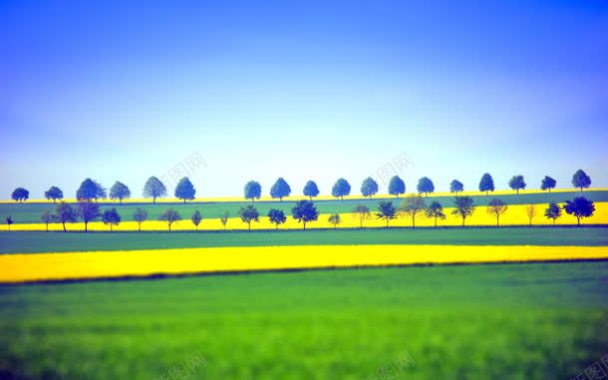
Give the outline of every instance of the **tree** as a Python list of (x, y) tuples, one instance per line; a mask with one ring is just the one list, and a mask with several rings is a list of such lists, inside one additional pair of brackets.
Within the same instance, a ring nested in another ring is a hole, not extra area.
[(130, 189), (124, 184), (122, 182), (116, 181), (110, 189), (110, 194), (109, 192), (110, 199), (118, 199), (121, 204), (124, 198), (125, 199), (130, 198), (131, 194)]
[(12, 193), (11, 198), (17, 202), (22, 202), (28, 199), (29, 197), (29, 191), (22, 187), (17, 187)]
[(274, 209), (270, 209), (268, 215), (269, 221), (275, 224), (275, 229), (279, 230), (278, 229), (278, 226), (286, 222), (286, 217), (283, 211), (282, 210)]
[(244, 188), (244, 195), (246, 199), (251, 199), (252, 203), (253, 203), (255, 199), (259, 199), (261, 196), (261, 186), (258, 182), (251, 180), (251, 181), (247, 182)]
[(488, 173), (484, 173), (482, 176), (481, 181), (480, 179), (479, 189), (481, 192), (485, 192), (487, 196), (489, 191), (494, 192), (495, 188), (494, 183), (492, 176)]
[(58, 221), (62, 223), (63, 228), (64, 232), (67, 232), (66, 223), (73, 223), (77, 221), (78, 217), (78, 211), (68, 203), (62, 201), (56, 206), (55, 211), (55, 216)]
[(358, 204), (353, 210), (353, 212), (360, 222), (360, 228), (363, 228), (363, 221), (366, 219), (370, 218), (371, 214), (369, 208), (366, 206), (362, 204)]
[(412, 195), (406, 198), (403, 202), (401, 206), (401, 210), (412, 217), (412, 227), (415, 228), (415, 223), (416, 215), (420, 212), (426, 209), (426, 204), (424, 200), (420, 195), (416, 195), (412, 194)]
[(141, 231), (141, 226), (143, 222), (147, 220), (148, 216), (148, 212), (144, 209), (140, 208), (138, 208), (134, 211), (133, 218), (138, 224), (138, 230)]
[(303, 223), (303, 229), (306, 230), (306, 223), (318, 220), (318, 212), (316, 208), (312, 202), (303, 200), (296, 203), (296, 206), (292, 210), (292, 214), (293, 218), (299, 222)]
[(45, 224), (46, 228), (46, 232), (50, 231), (49, 230), (49, 223), (51, 223), (54, 219), (53, 215), (47, 210), (48, 211), (44, 211), (41, 216), (41, 221)]
[(245, 207), (241, 207), (238, 212), (238, 213), (240, 217), (243, 222), (248, 224), (248, 229), (251, 230), (251, 224), (253, 221), (258, 222), (259, 220), (259, 214), (257, 210), (254, 206), (250, 205), (249, 205)]
[(350, 184), (343, 178), (339, 178), (334, 185), (332, 189), (332, 195), (335, 197), (339, 197), (342, 201), (345, 195), (346, 196), (350, 194), (351, 188)]
[(193, 185), (187, 177), (183, 177), (178, 183), (175, 189), (175, 198), (182, 199), (185, 204), (187, 200), (194, 200), (195, 198), (196, 191)]
[(366, 197), (370, 197), (370, 198), (378, 192), (378, 185), (376, 181), (370, 177), (367, 177), (363, 182), (361, 187), (361, 191), (362, 195)]
[(337, 229), (337, 225), (340, 224), (341, 220), (340, 219), (340, 215), (338, 214), (332, 214), (334, 215), (330, 215), (328, 219), (329, 223), (333, 225), (334, 226), (334, 230)]
[(535, 206), (531, 204), (531, 205), (526, 206), (526, 213), (529, 220), (529, 226), (533, 226), (532, 225), (533, 218), (537, 215), (537, 211)]
[(434, 226), (436, 229), (437, 225), (437, 219), (445, 219), (446, 215), (444, 214), (442, 206), (439, 202), (435, 201), (433, 201), (426, 210), (426, 216), (430, 218), (434, 218)]
[(6, 222), (8, 227), (8, 231), (10, 231), (12, 223), (13, 225), (14, 223), (14, 222), (12, 218), (12, 216), (8, 216), (7, 218), (6, 216)]
[(595, 211), (595, 207), (593, 202), (584, 197), (576, 197), (571, 201), (567, 199), (564, 209), (566, 213), (575, 216), (577, 219), (578, 225), (580, 226), (582, 218), (591, 217)]
[(473, 203), (474, 203), (472, 198), (467, 196), (456, 196), (454, 200), (455, 208), (452, 212), (452, 214), (460, 216), (462, 219), (462, 226), (466, 225), (465, 224), (465, 219), (473, 214), (475, 210)]
[(398, 198), (400, 194), (404, 194), (406, 190), (406, 187), (404, 182), (399, 176), (395, 175), (390, 180), (388, 188), (389, 194), (394, 195)]
[(560, 216), (561, 218), (561, 209), (560, 207), (557, 203), (554, 202), (550, 203), (545, 211), (545, 217), (546, 217), (553, 220), (553, 225), (555, 225), (556, 221)]
[(522, 175), (514, 175), (509, 182), (509, 186), (519, 194), (519, 191), (526, 188), (526, 184)]
[(168, 230), (171, 231), (172, 225), (173, 223), (181, 221), (182, 219), (180, 215), (176, 210), (172, 209), (167, 209), (159, 218), (159, 220), (164, 221), (166, 221), (168, 225)]
[(421, 177), (419, 181), (417, 187), (417, 189), (418, 193), (427, 195), (434, 192), (434, 185), (432, 181), (427, 177)]
[(494, 214), (496, 217), (496, 222), (497, 228), (499, 225), (499, 220), (500, 216), (507, 212), (508, 207), (503, 201), (497, 198), (493, 198), (489, 203), (487, 208), (487, 212), (490, 214)]
[(167, 196), (167, 191), (165, 186), (156, 176), (152, 176), (145, 182), (143, 193), (144, 197), (150, 197), (153, 199), (153, 203), (155, 203), (157, 198)]
[(582, 194), (583, 188), (588, 188), (591, 184), (591, 179), (582, 169), (578, 169), (574, 174), (572, 178), (572, 183), (574, 187), (579, 188)]
[(304, 195), (309, 197), (309, 198), (312, 202), (312, 198), (318, 196), (319, 192), (320, 193), (316, 183), (314, 181), (310, 180), (305, 184), (303, 191)]
[(551, 177), (547, 176), (546, 176), (542, 179), (541, 184), (541, 190), (545, 191), (546, 189), (549, 192), (556, 187), (556, 180)]
[(104, 199), (107, 195), (106, 190), (102, 185), (95, 181), (87, 177), (81, 184), (78, 190), (77, 189), (76, 197), (78, 201), (87, 201), (96, 200), (100, 198)]
[(56, 203), (56, 200), (60, 200), (64, 197), (63, 193), (61, 189), (55, 186), (51, 186), (44, 194), (46, 199), (49, 200), (53, 200), (53, 203)]
[(462, 183), (456, 179), (454, 179), (450, 184), (450, 192), (453, 193), (458, 193), (464, 191), (464, 187)]
[(102, 217), (102, 221), (105, 225), (109, 225), (110, 229), (111, 232), (112, 230), (114, 225), (118, 226), (119, 225), (121, 221), (121, 217), (115, 208), (110, 208), (112, 209), (106, 210), (104, 211)]
[(380, 202), (378, 205), (378, 213), (376, 213), (376, 217), (380, 219), (385, 219), (386, 221), (386, 227), (388, 228), (390, 220), (396, 218), (397, 212), (396, 208), (394, 207), (392, 202), (388, 201), (383, 201), (385, 202)]
[(198, 229), (198, 227), (202, 220), (202, 216), (200, 212), (197, 210), (196, 209), (191, 217), (191, 220), (194, 225), (195, 225), (195, 229)]
[(99, 204), (88, 201), (83, 201), (78, 203), (79, 207), (79, 215), (82, 219), (85, 227), (84, 231), (87, 232), (88, 230), (88, 223), (95, 220), (101, 216)]
[(279, 177), (275, 183), (271, 188), (270, 193), (272, 198), (279, 198), (282, 203), (282, 198), (285, 197), (289, 196), (291, 192), (291, 189), (288, 183), (281, 177)]
[(226, 226), (229, 219), (229, 212), (225, 212), (223, 216), (220, 217), (220, 221), (223, 226), (224, 230), (226, 229)]

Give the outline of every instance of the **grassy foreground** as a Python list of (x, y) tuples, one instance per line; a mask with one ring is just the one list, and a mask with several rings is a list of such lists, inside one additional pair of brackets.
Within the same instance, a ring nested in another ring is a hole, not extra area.
[[(410, 379), (503, 378), (525, 379), (566, 378), (576, 375), (603, 356), (608, 343), (608, 295), (605, 290), (608, 262), (558, 264), (531, 264), (422, 267), (200, 277), (151, 281), (106, 282), (0, 287), (0, 378), (91, 379), (125, 378), (134, 379), (159, 379), (194, 352), (202, 354), (206, 364), (193, 367), (194, 378), (283, 379), (365, 379), (389, 366), (401, 377)], [(399, 369), (394, 363), (406, 351), (416, 365)]]
[(465, 228), (383, 229), (286, 231), (254, 232), (134, 232), (107, 233), (101, 232), (90, 233), (34, 232), (0, 232), (0, 253), (24, 253), (125, 250), (210, 247), (318, 245), (394, 244), (420, 245), (425, 244), (460, 245), (541, 245), (564, 246), (608, 246), (608, 228), (596, 227), (574, 228), (523, 228)]

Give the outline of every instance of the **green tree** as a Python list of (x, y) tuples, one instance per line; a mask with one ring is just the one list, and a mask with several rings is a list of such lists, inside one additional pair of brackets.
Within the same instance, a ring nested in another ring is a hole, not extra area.
[(12, 216), (8, 216), (7, 218), (6, 216), (6, 221), (8, 229), (8, 231), (10, 231), (12, 223), (13, 225), (14, 223), (14, 222), (12, 218)]
[(106, 210), (104, 211), (102, 217), (102, 221), (105, 225), (109, 225), (111, 231), (113, 230), (113, 226), (118, 226), (119, 225), (121, 221), (121, 217), (115, 208), (110, 208), (112, 209)]
[(62, 202), (58, 203), (55, 209), (55, 217), (62, 225), (64, 232), (67, 232), (66, 223), (75, 223), (78, 219), (78, 211), (68, 203), (62, 201)]
[(61, 200), (64, 196), (63, 193), (61, 189), (55, 186), (51, 186), (46, 192), (45, 190), (45, 198), (48, 200), (53, 200), (53, 203), (56, 203), (57, 200)]
[(384, 219), (386, 222), (386, 226), (388, 229), (390, 220), (396, 218), (397, 214), (397, 211), (392, 202), (388, 201), (383, 201), (378, 204), (378, 212), (376, 213), (376, 217), (380, 219)]
[(331, 214), (328, 219), (329, 223), (333, 225), (334, 226), (334, 230), (337, 229), (337, 225), (340, 224), (341, 220), (340, 219), (340, 215), (338, 214)]
[(486, 211), (490, 214), (494, 214), (496, 217), (496, 222), (497, 228), (499, 225), (499, 220), (500, 216), (507, 212), (508, 207), (501, 199), (495, 198), (490, 201)]
[(29, 197), (29, 191), (22, 187), (17, 187), (12, 193), (11, 198), (17, 202), (21, 202), (26, 201)]
[(345, 195), (346, 196), (350, 194), (351, 188), (350, 184), (343, 178), (339, 178), (334, 185), (332, 189), (332, 195), (337, 198), (341, 198), (342, 201)]
[(394, 195), (398, 198), (400, 194), (404, 194), (406, 190), (406, 187), (404, 182), (399, 176), (395, 175), (390, 180), (388, 188), (389, 194)]
[(517, 176), (513, 176), (509, 182), (509, 186), (519, 194), (519, 191), (524, 189), (526, 188), (526, 184), (523, 176), (521, 175), (515, 175)]
[(455, 208), (452, 212), (452, 214), (462, 217), (462, 226), (466, 225), (465, 224), (465, 219), (473, 214), (475, 210), (474, 203), (472, 198), (467, 196), (457, 196), (454, 198)]
[(583, 192), (583, 188), (588, 188), (591, 184), (591, 179), (581, 168), (574, 173), (572, 180), (572, 183), (574, 187), (579, 188), (581, 193)]
[(148, 216), (148, 212), (144, 209), (140, 208), (138, 208), (134, 211), (133, 218), (138, 224), (138, 230), (141, 231), (141, 226), (143, 222), (147, 220)]
[(238, 214), (243, 222), (247, 223), (249, 232), (251, 229), (251, 224), (253, 221), (258, 222), (259, 220), (259, 214), (257, 210), (254, 206), (250, 205), (249, 205), (245, 207), (241, 207), (238, 212)]
[(118, 199), (121, 204), (123, 200), (124, 199), (130, 198), (131, 194), (130, 190), (124, 183), (117, 181), (116, 181), (110, 189), (110, 199)]
[(526, 206), (526, 213), (529, 220), (529, 226), (532, 226), (532, 222), (537, 213), (536, 207), (533, 205), (531, 204)]
[(283, 197), (287, 197), (291, 194), (291, 189), (288, 183), (281, 177), (280, 176), (271, 188), (270, 193), (272, 198), (279, 198), (281, 203), (283, 198)]
[(251, 199), (252, 203), (257, 199), (261, 198), (261, 192), (262, 192), (260, 183), (252, 180), (248, 182), (247, 182), (244, 188), (244, 195), (246, 199)]
[(437, 225), (437, 220), (440, 219), (445, 219), (446, 215), (444, 214), (442, 206), (439, 202), (435, 201), (433, 201), (426, 210), (426, 216), (429, 218), (433, 218), (434, 220), (434, 226), (436, 229)]
[(292, 210), (292, 214), (293, 218), (299, 222), (303, 223), (303, 229), (306, 230), (306, 225), (308, 222), (312, 222), (317, 220), (319, 215), (317, 209), (311, 201), (302, 200), (296, 203), (296, 205)]
[(102, 185), (95, 181), (87, 177), (81, 184), (78, 190), (77, 189), (76, 197), (78, 201), (88, 201), (97, 200), (100, 198), (105, 199), (107, 196), (106, 189)]
[(50, 223), (54, 220), (53, 216), (51, 212), (47, 210), (42, 213), (41, 218), (42, 222), (45, 224), (46, 228), (46, 232), (50, 231), (49, 230), (49, 223)]
[(201, 211), (195, 210), (191, 218), (192, 223), (195, 225), (195, 229), (198, 230), (198, 227), (202, 220), (202, 216), (200, 212)]
[(484, 173), (482, 176), (481, 181), (480, 179), (479, 189), (481, 192), (485, 192), (487, 196), (489, 191), (494, 192), (495, 188), (494, 183), (492, 176), (488, 173)]
[(88, 201), (82, 201), (78, 203), (79, 209), (79, 217), (83, 220), (85, 229), (84, 230), (86, 233), (88, 230), (88, 223), (97, 219), (101, 216), (99, 204)]
[(462, 183), (456, 179), (454, 179), (450, 184), (450, 192), (453, 193), (458, 193), (464, 191), (464, 187)]
[(554, 226), (555, 224), (557, 219), (562, 216), (561, 209), (561, 208), (557, 203), (554, 202), (550, 203), (545, 211), (545, 217), (549, 219), (552, 219), (553, 223)]
[(159, 218), (159, 220), (164, 221), (166, 221), (168, 225), (168, 229), (170, 232), (173, 224), (173, 223), (181, 221), (182, 219), (180, 215), (176, 210), (172, 209), (167, 209)]
[(310, 180), (305, 184), (303, 191), (304, 195), (309, 197), (309, 198), (312, 202), (312, 198), (318, 196), (319, 194), (320, 193), (316, 183), (314, 181)]
[(196, 191), (193, 185), (187, 177), (183, 177), (178, 183), (175, 189), (175, 197), (182, 200), (185, 204), (187, 200), (194, 200), (195, 198)]
[(370, 197), (370, 198), (378, 192), (378, 185), (376, 181), (370, 177), (367, 177), (363, 182), (361, 187), (361, 191), (362, 195), (366, 197)]
[(423, 194), (427, 195), (434, 192), (434, 185), (432, 181), (427, 177), (421, 177), (419, 181), (417, 186), (417, 190), (419, 194)]
[(541, 190), (551, 192), (551, 189), (554, 189), (556, 186), (556, 180), (551, 177), (547, 176), (546, 176), (542, 179), (541, 184)]
[(407, 215), (411, 216), (412, 220), (412, 227), (415, 228), (416, 226), (415, 222), (416, 218), (416, 215), (426, 209), (426, 204), (424, 200), (420, 195), (416, 195), (412, 194), (412, 195), (404, 199), (400, 209)]
[(144, 197), (152, 198), (154, 204), (157, 198), (167, 196), (167, 191), (165, 186), (156, 176), (152, 176), (145, 182), (143, 193)]
[(593, 202), (584, 197), (576, 197), (571, 201), (567, 199), (564, 209), (566, 213), (575, 216), (577, 219), (578, 225), (580, 226), (582, 217), (583, 218), (591, 217), (595, 211), (595, 207)]
[(275, 224), (275, 229), (278, 230), (278, 226), (286, 222), (286, 217), (283, 211), (282, 210), (274, 209), (270, 209), (268, 215), (270, 222)]
[(355, 215), (355, 217), (359, 219), (360, 224), (360, 228), (363, 228), (363, 223), (365, 219), (368, 219), (372, 216), (368, 207), (362, 204), (358, 204), (353, 210), (353, 212)]

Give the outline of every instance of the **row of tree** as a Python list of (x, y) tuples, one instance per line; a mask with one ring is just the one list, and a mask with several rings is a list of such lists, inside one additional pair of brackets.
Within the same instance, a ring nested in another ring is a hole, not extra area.
[[(88, 232), (88, 223), (100, 219), (105, 224), (109, 226), (110, 230), (121, 222), (122, 218), (115, 208), (106, 209), (102, 214), (98, 203), (87, 201), (83, 201), (74, 206), (65, 202), (61, 202), (56, 206), (54, 214), (46, 211), (42, 214), (41, 219), (46, 225), (47, 232), (50, 223), (57, 222), (61, 223), (65, 232), (67, 223), (72, 223), (81, 219), (84, 223), (84, 230)], [(421, 214), (434, 220), (434, 226), (437, 227), (437, 220), (446, 218), (443, 207), (439, 202), (435, 201), (427, 205), (424, 198), (419, 195), (413, 195), (404, 199), (400, 207), (396, 208), (391, 201), (383, 201), (378, 204), (375, 216), (380, 219), (385, 219), (387, 229), (391, 220), (397, 218), (400, 212), (407, 215), (412, 219), (412, 227), (416, 228), (416, 217)], [(567, 200), (563, 208), (566, 213), (576, 217), (579, 225), (582, 218), (591, 217), (596, 209), (593, 202), (584, 197), (576, 197), (572, 200)], [(292, 217), (303, 225), (305, 231), (307, 223), (317, 221), (319, 213), (312, 201), (303, 200), (296, 203), (291, 212)], [(474, 213), (476, 207), (473, 198), (466, 196), (455, 196), (454, 201), (454, 208), (451, 213), (461, 218), (464, 227), (466, 219)], [(487, 212), (496, 216), (496, 225), (500, 226), (500, 217), (506, 213), (508, 206), (501, 199), (495, 198), (490, 201), (486, 207)], [(252, 205), (239, 208), (238, 215), (251, 231), (251, 222), (258, 222), (260, 215), (257, 209)], [(280, 224), (286, 223), (287, 218), (283, 210), (272, 208), (267, 215), (270, 221), (275, 224), (277, 230)], [(372, 211), (365, 205), (359, 204), (352, 211), (359, 220), (361, 229), (365, 220), (372, 217)], [(562, 214), (562, 208), (557, 203), (550, 203), (544, 211), (545, 217), (553, 220), (553, 225)], [(168, 209), (158, 219), (167, 222), (170, 232), (173, 223), (182, 220), (181, 216), (175, 209)], [(132, 217), (138, 224), (141, 232), (141, 224), (148, 219), (148, 212), (141, 208), (137, 208)], [(537, 214), (537, 209), (535, 205), (527, 205), (526, 210), (530, 225)], [(190, 219), (197, 229), (202, 220), (201, 212), (196, 209)], [(341, 223), (340, 214), (331, 214), (328, 220), (335, 228)], [(225, 228), (230, 215), (226, 213), (219, 219)], [(7, 221), (9, 228), (14, 221), (9, 217)]]
[[(76, 194), (76, 198), (81, 201), (104, 199), (108, 196), (106, 189), (96, 181), (88, 178), (82, 182)], [(143, 193), (144, 197), (151, 198), (154, 204), (158, 198), (167, 196), (167, 190), (164, 184), (156, 177), (152, 176), (145, 183)], [(184, 177), (178, 182), (174, 194), (176, 198), (186, 201), (195, 199), (196, 190), (188, 178)], [(280, 176), (270, 190), (270, 197), (281, 200), (291, 194), (291, 186)], [(110, 198), (121, 202), (131, 196), (131, 191), (124, 183), (117, 181), (110, 189), (109, 194)], [(351, 194), (351, 186), (345, 178), (339, 178), (333, 186), (331, 193), (334, 197), (342, 199)], [(244, 190), (244, 197), (253, 201), (262, 197), (262, 188), (259, 182), (253, 180), (246, 183)], [(572, 177), (572, 185), (581, 191), (591, 185), (591, 178), (582, 170), (577, 170)], [(398, 197), (406, 192), (405, 182), (399, 176), (395, 176), (390, 179), (388, 190), (389, 194)], [(378, 193), (379, 185), (373, 178), (369, 177), (362, 182), (360, 190), (362, 195), (370, 198)], [(430, 194), (436, 190), (433, 181), (427, 177), (422, 177), (418, 182), (416, 189), (419, 194)], [(484, 173), (478, 187), (481, 192), (489, 193), (495, 191), (494, 181), (490, 173)], [(510, 178), (509, 185), (518, 195), (520, 190), (525, 189), (527, 185), (522, 175), (517, 175)], [(311, 180), (304, 185), (303, 194), (311, 200), (320, 194), (317, 184)], [(63, 193), (60, 188), (53, 186), (45, 192), (45, 198), (54, 202), (63, 199)], [(12, 199), (18, 202), (23, 202), (29, 198), (29, 191), (19, 186), (11, 195)], [(540, 188), (545, 191), (550, 191), (555, 188), (557, 183), (555, 179), (545, 175), (541, 182)], [(456, 194), (464, 191), (464, 184), (455, 178), (450, 184), (450, 191)]]

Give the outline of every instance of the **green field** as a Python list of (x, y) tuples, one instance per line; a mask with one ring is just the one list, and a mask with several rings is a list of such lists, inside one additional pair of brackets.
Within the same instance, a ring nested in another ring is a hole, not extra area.
[(470, 228), (422, 228), (416, 229), (404, 228), (349, 230), (269, 231), (239, 232), (235, 231), (217, 232), (98, 232), (91, 233), (35, 232), (0, 232), (0, 253), (21, 253), (108, 250), (154, 249), (204, 247), (249, 246), (381, 244), (435, 244), (458, 245), (551, 245), (608, 246), (608, 228), (597, 227), (573, 228), (564, 227)]
[[(102, 210), (108, 207), (116, 207), (123, 220), (132, 220), (133, 211), (138, 207), (148, 210), (150, 220), (156, 220), (167, 208), (174, 208), (184, 217), (189, 217), (195, 210), (199, 210), (205, 218), (218, 218), (228, 211), (232, 217), (237, 216), (237, 212), (240, 207), (251, 204), (251, 202), (197, 203), (164, 203), (154, 204), (150, 203), (132, 204), (105, 204), (101, 202)], [(491, 199), (496, 198), (502, 199), (506, 204), (547, 204), (551, 202), (563, 202), (581, 194), (577, 191), (563, 193), (525, 194), (474, 196), (475, 205), (486, 206)], [(3, 223), (5, 218), (10, 215), (16, 223), (40, 223), (41, 214), (45, 211), (53, 212), (55, 206), (51, 203), (26, 203), (20, 204), (14, 203), (0, 204), (0, 219)], [(371, 209), (375, 209), (382, 198), (375, 198), (362, 200), (347, 200), (315, 201), (316, 207), (320, 213), (340, 213), (351, 212), (357, 204), (365, 204)], [(283, 209), (288, 215), (295, 203), (291, 201), (277, 202), (264, 201), (254, 203), (261, 215), (266, 215), (271, 208)], [(608, 191), (585, 191), (584, 196), (596, 202), (608, 202)], [(453, 197), (433, 197), (432, 200), (438, 201), (445, 207), (453, 207)], [(389, 198), (397, 206), (403, 199)]]
[(608, 343), (607, 261), (558, 264), (524, 264), (418, 267), (197, 277), (186, 278), (0, 287), (0, 378), (89, 379), (157, 379), (196, 350), (204, 357), (207, 365), (194, 368), (194, 379), (366, 379), (407, 351), (416, 365), (395, 372), (403, 379), (517, 379), (570, 378), (605, 356)]

